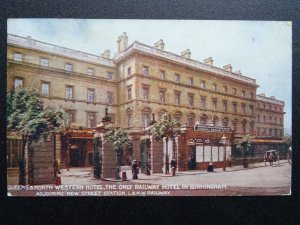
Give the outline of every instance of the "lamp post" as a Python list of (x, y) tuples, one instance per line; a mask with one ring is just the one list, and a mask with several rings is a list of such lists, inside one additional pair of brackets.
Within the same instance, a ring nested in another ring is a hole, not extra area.
[(223, 154), (224, 154), (223, 157), (224, 164), (223, 165), (223, 171), (226, 171), (226, 136), (223, 134), (222, 138), (223, 148), (224, 149)]

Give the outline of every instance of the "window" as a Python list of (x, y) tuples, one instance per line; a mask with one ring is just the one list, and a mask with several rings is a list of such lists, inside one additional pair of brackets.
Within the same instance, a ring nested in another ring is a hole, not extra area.
[(266, 105), (264, 103), (263, 106), (264, 110), (266, 107)]
[(280, 134), (279, 134), (281, 138), (283, 135), (283, 130), (281, 129), (279, 130)]
[(275, 111), (277, 111), (277, 106), (275, 106)]
[(94, 75), (94, 69), (92, 68), (87, 68), (87, 75), (92, 76)]
[(212, 89), (213, 91), (217, 91), (217, 84), (215, 83), (212, 84)]
[(281, 117), (280, 119), (280, 123), (282, 126), (283, 122), (283, 119)]
[(149, 71), (148, 67), (144, 66), (142, 68), (142, 72), (143, 76), (148, 76), (149, 75)]
[(267, 135), (267, 128), (263, 128), (263, 134), (264, 136)]
[(257, 133), (258, 137), (261, 133), (260, 130), (261, 132), (261, 128), (259, 127), (257, 127)]
[(235, 88), (232, 89), (232, 94), (235, 95), (237, 94), (237, 89)]
[(149, 87), (145, 87), (145, 85), (142, 89), (143, 95), (143, 100), (149, 100)]
[(178, 105), (180, 104), (180, 92), (175, 92), (175, 104)]
[(269, 128), (269, 136), (272, 136), (272, 128)]
[(272, 118), (273, 117), (269, 116), (269, 123), (272, 123)]
[(223, 112), (227, 112), (227, 101), (225, 100), (223, 100), (223, 103), (222, 108)]
[(49, 88), (50, 84), (47, 82), (42, 82), (41, 89), (42, 95), (45, 96), (49, 96)]
[(269, 110), (272, 110), (272, 105), (269, 105)]
[(21, 86), (22, 88), (24, 85), (23, 78), (15, 78), (14, 81), (14, 91), (17, 87)]
[(161, 70), (160, 71), (160, 79), (165, 79), (165, 71)]
[(23, 55), (20, 53), (14, 53), (13, 58), (15, 61), (23, 61)]
[(87, 101), (90, 102), (94, 102), (95, 98), (95, 90), (93, 89), (88, 89), (87, 92)]
[(127, 70), (127, 75), (130, 76), (132, 72), (131, 67), (128, 67)]
[(242, 90), (241, 95), (243, 97), (245, 97), (246, 93), (244, 90)]
[(111, 105), (112, 104), (114, 103), (113, 94), (112, 92), (108, 91), (107, 94), (107, 104)]
[(266, 116), (263, 116), (263, 121), (265, 124), (266, 120)]
[(148, 112), (143, 112), (143, 125), (144, 127), (148, 127), (149, 126), (150, 118), (150, 113)]
[(252, 91), (250, 94), (250, 98), (253, 99), (254, 99), (254, 95)]
[(95, 127), (96, 125), (96, 113), (94, 112), (87, 112), (87, 126), (88, 128)]
[(237, 113), (237, 103), (235, 102), (233, 102), (233, 113)]
[(189, 86), (193, 86), (193, 78), (190, 77), (188, 80), (188, 84)]
[(19, 161), (22, 157), (22, 150), (21, 152), (22, 146), (22, 140), (16, 139), (7, 139), (7, 167), (10, 168), (14, 167), (18, 168), (19, 164)]
[(65, 66), (65, 70), (69, 72), (72, 72), (73, 70), (73, 65), (69, 63), (66, 63)]
[(127, 115), (127, 124), (130, 129), (132, 122), (132, 114), (130, 113), (128, 114)]
[(180, 112), (176, 112), (178, 113), (174, 114), (174, 118), (176, 122), (180, 122), (181, 120), (181, 113)]
[(64, 96), (68, 99), (72, 99), (73, 97), (73, 86), (66, 86), (66, 96)]
[(127, 92), (128, 94), (127, 93), (128, 99), (129, 100), (133, 99), (132, 98), (132, 87), (131, 86), (127, 88)]
[(49, 65), (49, 60), (45, 58), (41, 58), (40, 61), (40, 65), (43, 66), (48, 67)]
[(179, 83), (180, 81), (180, 75), (179, 74), (175, 74), (175, 83)]
[(278, 134), (278, 129), (274, 129), (274, 136), (276, 136), (277, 138)]
[(223, 119), (223, 124), (221, 124), (225, 127), (228, 127), (228, 118), (227, 117)]
[(191, 108), (193, 106), (193, 102), (194, 96), (193, 94), (188, 94), (188, 104)]
[(213, 111), (217, 111), (217, 100), (218, 99), (214, 98), (212, 100), (212, 109)]
[(113, 80), (113, 73), (109, 72), (107, 74), (107, 79), (109, 80)]
[(254, 114), (254, 109), (253, 105), (249, 105), (250, 111), (250, 115), (253, 116)]
[(260, 115), (257, 115), (257, 122), (260, 122)]
[(245, 135), (246, 131), (246, 121), (243, 121), (242, 124), (242, 131)]
[(242, 104), (242, 114), (244, 114), (245, 116), (246, 112), (246, 104)]
[(274, 123), (277, 124), (277, 117), (274, 117)]
[(165, 90), (163, 90), (161, 89), (159, 93), (160, 93), (160, 101), (161, 103), (165, 103)]
[(251, 130), (249, 130), (250, 134), (253, 134), (254, 130), (254, 122), (252, 121), (251, 120), (250, 125), (249, 129)]
[(206, 107), (206, 97), (205, 96), (201, 96), (200, 105), (200, 109), (205, 109)]
[(206, 85), (205, 81), (202, 80), (200, 83), (200, 88), (203, 88), (204, 89)]
[(223, 92), (226, 93), (227, 93), (227, 86), (223, 86)]
[(71, 124), (76, 122), (75, 113), (76, 115), (75, 111), (71, 110), (65, 110), (66, 114), (66, 126), (69, 127), (71, 126)]
[(189, 127), (194, 126), (195, 123), (194, 120), (195, 117), (194, 114), (190, 113), (192, 114), (189, 114), (187, 119), (188, 119), (187, 123)]

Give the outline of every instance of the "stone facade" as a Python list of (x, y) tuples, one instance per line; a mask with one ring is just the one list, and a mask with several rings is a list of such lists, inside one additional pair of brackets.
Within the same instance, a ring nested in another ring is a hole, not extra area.
[[(283, 128), (284, 102), (256, 94), (258, 86), (256, 80), (243, 75), (239, 70), (235, 72), (230, 64), (226, 65), (222, 68), (218, 68), (213, 65), (214, 59), (210, 57), (201, 62), (191, 59), (192, 52), (188, 49), (182, 51), (181, 56), (164, 50), (166, 45), (162, 39), (150, 46), (135, 41), (128, 46), (128, 36), (124, 32), (117, 40), (117, 52), (114, 58), (110, 59), (110, 51), (106, 50), (98, 56), (46, 43), (27, 37), (21, 37), (9, 34), (7, 42), (7, 88), (10, 92), (18, 85), (39, 89), (46, 105), (61, 106), (65, 109), (69, 117), (69, 127), (73, 124), (83, 127), (95, 127), (103, 118), (106, 105), (113, 118), (113, 122), (130, 132), (133, 137), (133, 158), (140, 161), (140, 139), (154, 114), (157, 121), (164, 112), (171, 112), (174, 118), (184, 125), (192, 126), (196, 123), (230, 127), (234, 129), (236, 138), (240, 138), (247, 133), (257, 137), (266, 135), (260, 131), (265, 129), (270, 138), (280, 138), (283, 134)], [(56, 146), (57, 151), (63, 152), (63, 144), (57, 141)], [(186, 169), (186, 161), (182, 161), (181, 170)], [(264, 116), (268, 119), (272, 117), (269, 123), (261, 120)], [(160, 171), (160, 165), (156, 165), (155, 170)], [(186, 159), (186, 155), (180, 155)], [(61, 157), (59, 152), (56, 156)], [(269, 109), (269, 105), (273, 106)]]

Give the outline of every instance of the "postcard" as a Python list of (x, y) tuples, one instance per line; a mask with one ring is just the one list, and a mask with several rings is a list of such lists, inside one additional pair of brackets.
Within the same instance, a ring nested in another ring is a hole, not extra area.
[(12, 19), (7, 21), (7, 195), (48, 197), (55, 196), (117, 196), (129, 197), (146, 196), (248, 196), (291, 195), (292, 136), (291, 130), (292, 42), (292, 21), (284, 21), (127, 20), (123, 19)]

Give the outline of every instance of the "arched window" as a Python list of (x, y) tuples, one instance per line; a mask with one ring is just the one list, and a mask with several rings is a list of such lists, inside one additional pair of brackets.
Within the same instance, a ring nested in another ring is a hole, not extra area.
[(149, 107), (145, 107), (144, 109), (143, 107), (142, 114), (142, 124), (144, 128), (148, 127), (149, 125), (150, 120), (151, 122), (151, 109)]
[(177, 122), (181, 122), (182, 113), (180, 111), (176, 111), (173, 116), (174, 118)]
[(247, 132), (246, 128), (247, 120), (243, 119), (242, 122), (242, 133), (246, 134), (245, 133)]
[(203, 114), (200, 118), (200, 124), (207, 124), (207, 122), (208, 116), (205, 114)]
[(212, 121), (212, 122), (215, 127), (218, 123), (219, 119), (217, 116), (213, 116)]
[(164, 109), (161, 109), (158, 113), (158, 118), (159, 116), (158, 120), (160, 120), (163, 115), (168, 111)]
[(195, 122), (195, 114), (193, 113), (189, 113), (187, 117), (187, 122), (188, 126), (194, 126)]
[(237, 128), (238, 120), (236, 118), (232, 120), (232, 128), (235, 133), (237, 130)]
[(222, 126), (224, 127), (228, 127), (228, 123), (229, 119), (226, 117), (224, 117), (222, 121)]

